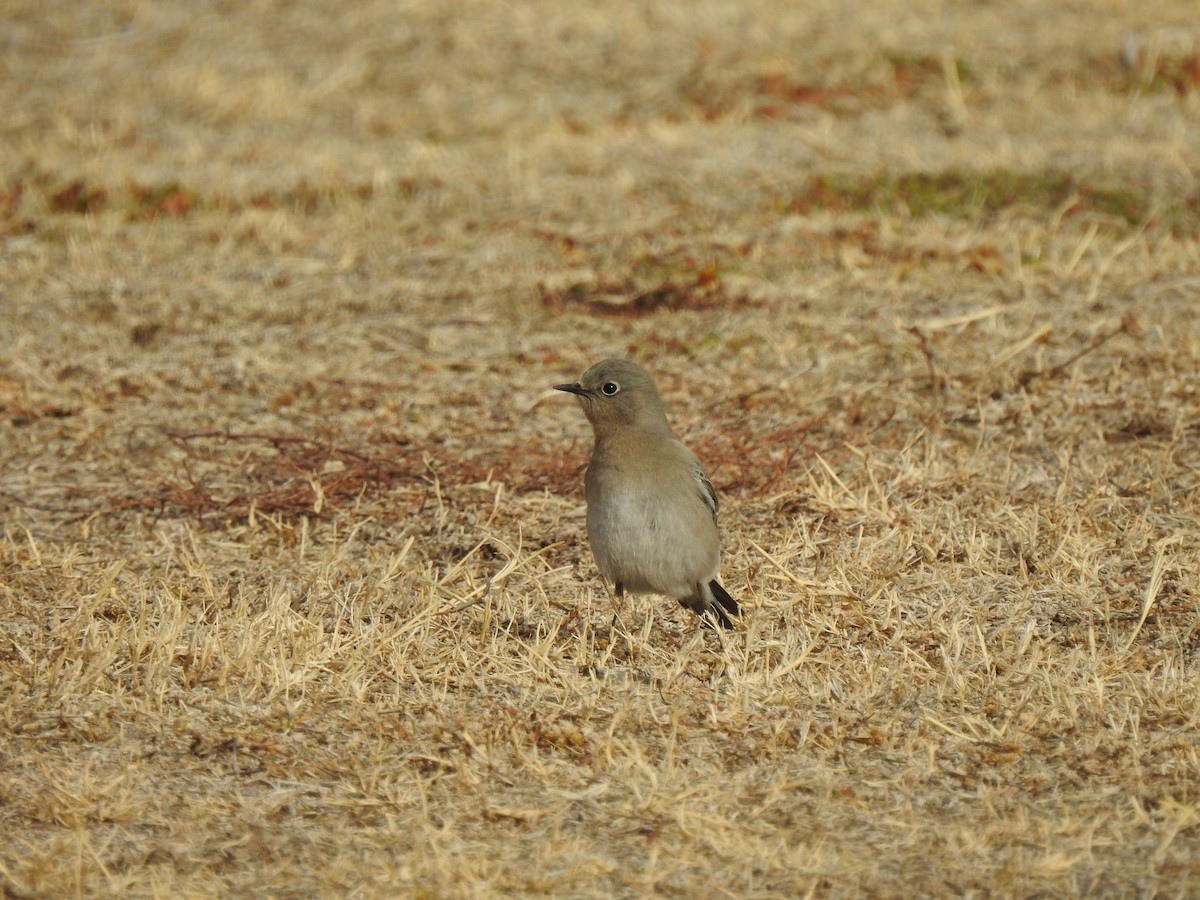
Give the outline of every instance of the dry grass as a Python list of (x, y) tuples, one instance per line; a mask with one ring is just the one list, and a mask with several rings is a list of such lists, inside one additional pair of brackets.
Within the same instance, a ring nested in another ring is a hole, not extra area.
[[(1098, 10), (1041, 4), (539, 3), (251, 4), (200, 14), (183, 3), (7, 4), (0, 97), (0, 511), (0, 880), (5, 896), (120, 895), (1112, 895), (1185, 896), (1200, 889), (1200, 318), (1200, 80), (1193, 4), (1163, 0)], [(634, 353), (657, 372), (679, 431), (701, 452), (723, 497), (724, 580), (747, 609), (743, 630), (716, 635), (664, 600), (638, 597), (616, 620), (583, 542), (581, 481), (588, 431), (574, 405), (546, 389), (610, 352)]]

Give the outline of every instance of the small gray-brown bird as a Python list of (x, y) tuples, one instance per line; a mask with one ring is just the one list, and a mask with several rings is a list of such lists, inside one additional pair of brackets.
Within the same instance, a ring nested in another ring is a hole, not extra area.
[(589, 542), (601, 574), (613, 583), (619, 600), (627, 589), (635, 593), (656, 593), (676, 599), (683, 606), (728, 628), (733, 625), (730, 615), (739, 615), (738, 605), (717, 580), (720, 563), (717, 524), (718, 503), (714, 488), (697, 457), (675, 437), (668, 423), (661, 400), (650, 373), (630, 360), (613, 358), (597, 363), (585, 372), (577, 383), (556, 385), (555, 389), (575, 394), (594, 431), (595, 445), (586, 473), (587, 527)]

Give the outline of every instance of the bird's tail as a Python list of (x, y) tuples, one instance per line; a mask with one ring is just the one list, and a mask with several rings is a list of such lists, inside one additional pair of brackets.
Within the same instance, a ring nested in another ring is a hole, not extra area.
[(716, 579), (710, 581), (708, 586), (714, 599), (730, 614), (737, 616), (740, 615), (740, 610), (737, 602), (722, 586)]
[(738, 601), (733, 599), (715, 578), (706, 585), (702, 582), (696, 586), (696, 593), (679, 599), (679, 605), (688, 608), (710, 624), (717, 623), (723, 628), (733, 628), (733, 620), (729, 615), (738, 616)]
[(682, 605), (691, 609), (703, 618), (714, 620), (724, 628), (730, 629), (735, 626), (729, 615), (739, 616), (739, 608), (737, 603), (714, 578), (706, 587), (701, 582), (696, 596), (679, 600)]

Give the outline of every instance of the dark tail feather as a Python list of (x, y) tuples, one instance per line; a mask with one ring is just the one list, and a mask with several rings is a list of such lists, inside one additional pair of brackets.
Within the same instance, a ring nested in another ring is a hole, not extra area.
[(740, 615), (739, 607), (737, 603), (720, 584), (716, 579), (709, 582), (709, 587), (714, 597), (726, 611), (733, 615)]
[(678, 602), (685, 608), (690, 610), (700, 617), (703, 623), (709, 627), (714, 627), (718, 625), (726, 629), (731, 629), (735, 626), (732, 621), (721, 606), (709, 602), (701, 596), (686, 598), (680, 598)]
[(711, 626), (714, 622), (727, 629), (731, 629), (735, 626), (726, 611), (739, 616), (739, 608), (737, 603), (714, 578), (708, 585), (712, 596), (712, 600), (705, 596), (702, 583), (697, 586), (697, 591), (693, 596), (681, 598), (678, 601), (681, 605), (693, 611)]

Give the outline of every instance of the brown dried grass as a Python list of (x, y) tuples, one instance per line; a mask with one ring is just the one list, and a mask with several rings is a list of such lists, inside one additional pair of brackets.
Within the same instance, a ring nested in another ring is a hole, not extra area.
[[(898, 895), (1189, 895), (1200, 881), (1200, 553), (1197, 127), (1191, 4), (1161, 0), (1099, 16), (1036, 4), (959, 5), (928, 16), (890, 0), (839, 8), (777, 3), (581, 7), (550, 0), (509, 8), (486, 3), (245, 6), (200, 16), (183, 4), (11, 5), (0, 143), (0, 511), (0, 882), (6, 895)], [(588, 432), (574, 405), (546, 389), (614, 351), (642, 357), (657, 373), (678, 430), (706, 461), (723, 498), (724, 580), (747, 609), (742, 630), (718, 635), (661, 599), (637, 598), (614, 615), (584, 545), (580, 483)]]

